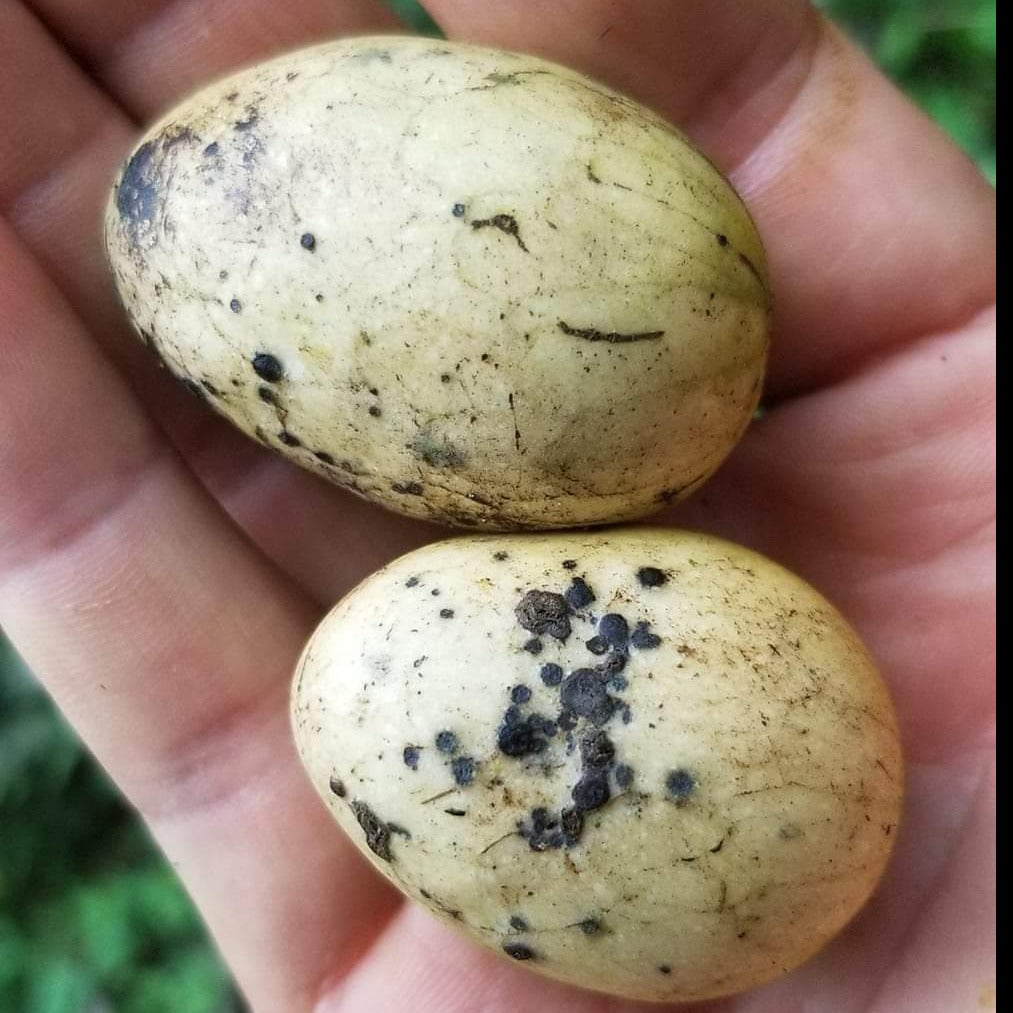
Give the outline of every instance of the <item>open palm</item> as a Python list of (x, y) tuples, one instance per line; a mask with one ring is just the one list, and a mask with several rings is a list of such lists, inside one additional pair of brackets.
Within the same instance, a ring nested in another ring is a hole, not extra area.
[[(267, 1011), (470, 1013), (617, 1013), (650, 1008), (554, 985), (476, 948), (391, 893), (341, 837), (298, 769), (287, 721), (288, 675), (320, 612), (359, 578), (399, 552), (440, 536), (438, 529), (390, 516), (279, 461), (231, 431), (167, 378), (128, 333), (105, 273), (98, 225), (106, 191), (140, 124), (203, 82), (240, 64), (328, 35), (397, 28), (380, 0), (106, 0), (3, 0), (0, 15), (0, 621), (81, 733), (141, 811), (194, 896), (255, 1009)], [(767, 411), (713, 482), (665, 519), (715, 531), (766, 552), (806, 576), (841, 606), (871, 645), (895, 694), (909, 766), (909, 798), (897, 855), (880, 894), (846, 933), (801, 971), (752, 995), (706, 1005), (707, 1010), (948, 1013), (978, 1008), (992, 984), (994, 901), (994, 194), (973, 168), (840, 37), (801, 1), (501, 0), (433, 0), (427, 5), (448, 35), (536, 52), (592, 73), (680, 122), (732, 177), (765, 235), (778, 305)]]

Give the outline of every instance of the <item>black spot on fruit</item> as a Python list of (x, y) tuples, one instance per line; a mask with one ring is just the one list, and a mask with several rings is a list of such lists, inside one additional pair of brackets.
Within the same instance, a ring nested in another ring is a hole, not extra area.
[(332, 466), (336, 466), (336, 460), (329, 453), (322, 451), (315, 451), (314, 456), (324, 464)]
[(150, 140), (138, 147), (125, 166), (116, 195), (117, 210), (131, 245), (136, 248), (143, 237), (152, 235), (155, 218), (159, 211), (161, 202), (159, 166), (156, 161), (157, 145), (155, 140)]
[(285, 445), (293, 448), (302, 446), (301, 440), (297, 436), (286, 430), (284, 430), (278, 434), (279, 441)]
[(576, 809), (586, 812), (599, 808), (607, 802), (610, 796), (610, 790), (607, 777), (599, 774), (586, 774), (578, 782), (570, 792)]
[(650, 631), (648, 622), (638, 622), (634, 631), (630, 638), (630, 643), (632, 647), (639, 649), (653, 649), (659, 646), (662, 641), (660, 636)]
[(669, 795), (678, 801), (682, 801), (688, 798), (694, 791), (696, 787), (696, 780), (690, 772), (681, 768), (669, 772), (666, 778), (665, 785)]
[(637, 577), (638, 581), (644, 588), (654, 588), (664, 585), (668, 580), (668, 576), (661, 570), (652, 566), (645, 566), (637, 570)]
[(232, 312), (237, 314), (241, 312), (242, 306), (240, 300), (236, 298), (232, 298), (229, 303), (229, 307)]
[(629, 637), (629, 627), (625, 617), (616, 613), (610, 613), (601, 618), (598, 625), (599, 635), (612, 647), (620, 649), (625, 648)]
[(454, 732), (447, 730), (443, 730), (436, 735), (435, 740), (436, 748), (441, 752), (451, 754), (457, 751), (458, 747), (458, 739)]
[(476, 766), (475, 761), (471, 756), (464, 756), (455, 758), (451, 765), (452, 775), (456, 783), (460, 786), (466, 786), (471, 784), (474, 779)]
[(376, 816), (372, 810), (365, 802), (355, 801), (351, 805), (352, 811), (365, 836), (367, 845), (372, 852), (383, 861), (392, 862), (393, 858), (390, 849), (390, 841), (391, 833), (387, 824)]
[(538, 655), (543, 649), (542, 641), (536, 637), (535, 638), (531, 638), (524, 643), (523, 650), (533, 655)]
[(614, 774), (617, 786), (624, 790), (632, 785), (634, 777), (634, 772), (632, 767), (626, 764), (617, 764), (614, 771)]
[(592, 669), (584, 668), (572, 672), (561, 685), (560, 697), (563, 707), (577, 716), (586, 718), (596, 725), (602, 725), (610, 719), (616, 710), (617, 702), (606, 692), (606, 681), (601, 674)]
[(461, 218), (465, 216), (466, 212), (466, 206), (462, 203), (455, 203), (452, 208), (452, 213), (454, 217)]
[(554, 724), (542, 715), (533, 714), (522, 717), (518, 706), (511, 706), (507, 710), (497, 733), (497, 745), (501, 752), (510, 757), (522, 757), (543, 752), (547, 746), (546, 726)]
[(515, 608), (515, 614), (521, 627), (537, 635), (547, 634), (560, 641), (565, 641), (571, 633), (570, 618), (570, 606), (562, 595), (552, 592), (534, 590), (527, 592)]
[(549, 663), (542, 666), (539, 674), (542, 681), (547, 687), (554, 687), (560, 685), (563, 679), (563, 668), (557, 664)]
[(576, 925), (585, 936), (594, 936), (600, 934), (603, 928), (601, 921), (594, 917), (590, 917), (583, 920)]
[(489, 218), (471, 221), (471, 226), (475, 231), (489, 227), (494, 228), (513, 238), (522, 251), (529, 252), (521, 237), (518, 224), (514, 216), (507, 214), (496, 214)]
[(608, 643), (604, 637), (600, 636), (594, 636), (584, 643), (587, 649), (591, 654), (598, 656), (605, 654), (609, 649)]
[(332, 776), (329, 781), (329, 789), (337, 798), (344, 798), (346, 795), (346, 789), (342, 780), (336, 776)]
[(519, 961), (528, 961), (537, 959), (536, 953), (527, 945), (519, 942), (509, 941), (503, 944), (503, 951), (512, 958)]
[(595, 601), (595, 596), (593, 591), (583, 578), (577, 577), (572, 579), (570, 587), (566, 590), (564, 597), (572, 609), (577, 610), (584, 608)]
[(439, 616), (444, 619), (449, 619), (454, 618), (455, 614), (455, 610), (448, 608), (442, 608), (439, 612)]
[(521, 916), (515, 915), (510, 917), (509, 921), (510, 927), (516, 931), (523, 932), (528, 931), (529, 927), (528, 922)]
[(403, 753), (403, 761), (412, 771), (417, 771), (420, 754), (420, 750), (418, 746), (412, 745), (404, 746)]
[(300, 235), (300, 244), (302, 248), (310, 252), (314, 251), (316, 247), (316, 237), (311, 233), (307, 232)]
[(516, 685), (511, 691), (511, 699), (514, 703), (521, 704), (528, 702), (531, 698), (532, 694), (530, 688), (524, 685)]
[(262, 352), (255, 355), (251, 361), (252, 367), (257, 376), (270, 383), (276, 383), (282, 380), (284, 376), (284, 367), (278, 358), (271, 354)]

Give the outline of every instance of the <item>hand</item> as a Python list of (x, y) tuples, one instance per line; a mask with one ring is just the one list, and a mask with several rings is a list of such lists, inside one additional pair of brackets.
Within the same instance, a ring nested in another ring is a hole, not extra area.
[[(98, 222), (108, 185), (141, 125), (211, 76), (317, 37), (397, 27), (378, 0), (233, 0), (78, 3), (73, 0), (25, 0), (0, 7), (0, 620), (82, 735), (141, 811), (191, 891), (256, 1010), (385, 1013), (410, 1006), (421, 1013), (612, 1013), (651, 1008), (559, 987), (480, 950), (391, 893), (340, 835), (297, 766), (287, 720), (291, 668), (322, 609), (387, 559), (442, 532), (383, 513), (292, 468), (236, 434), (170, 382), (128, 332), (105, 273)], [(880, 660), (899, 709), (909, 767), (909, 799), (897, 854), (881, 891), (852, 927), (811, 964), (773, 986), (707, 1010), (926, 1013), (974, 1009), (993, 979), (994, 925), (994, 193), (969, 163), (836, 32), (798, 0), (654, 2), (433, 0), (427, 5), (449, 35), (534, 51), (602, 77), (680, 122), (733, 178), (766, 239), (777, 302), (776, 338), (766, 400), (771, 407), (709, 486), (663, 520), (704, 527), (759, 549), (803, 574), (844, 609)]]

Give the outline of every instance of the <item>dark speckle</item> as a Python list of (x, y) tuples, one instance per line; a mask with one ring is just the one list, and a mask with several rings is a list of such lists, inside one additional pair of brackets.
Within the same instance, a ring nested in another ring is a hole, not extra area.
[(285, 445), (293, 448), (302, 446), (301, 440), (297, 436), (286, 430), (284, 430), (278, 434), (279, 441)]
[(221, 394), (216, 387), (210, 382), (206, 380), (201, 380), (201, 385), (207, 392), (213, 396), (218, 396)]
[(528, 702), (531, 698), (532, 694), (530, 688), (524, 685), (516, 685), (511, 691), (511, 699), (514, 703), (521, 704)]
[(449, 608), (443, 608), (439, 610), (439, 615), (441, 618), (448, 619), (454, 618), (455, 614), (454, 610)]
[(642, 587), (649, 588), (658, 587), (664, 585), (668, 580), (668, 576), (661, 570), (655, 567), (649, 566), (639, 568), (637, 572), (637, 578)]
[(535, 952), (528, 946), (522, 943), (511, 941), (503, 943), (503, 951), (512, 958), (519, 961), (528, 961), (537, 959)]
[(547, 634), (558, 640), (565, 641), (571, 633), (570, 618), (570, 607), (562, 595), (552, 592), (534, 590), (526, 593), (515, 609), (515, 614), (521, 627), (535, 634)]
[(455, 203), (452, 208), (452, 213), (454, 217), (462, 218), (466, 213), (466, 206), (462, 203)]
[(284, 369), (279, 359), (270, 353), (261, 352), (254, 356), (251, 362), (254, 372), (263, 380), (274, 383), (284, 379)]
[(607, 802), (610, 796), (610, 790), (606, 776), (599, 773), (588, 773), (581, 778), (571, 791), (571, 796), (577, 809), (586, 812), (599, 808)]
[(382, 415), (382, 411), (380, 407), (375, 405), (371, 405), (368, 409), (368, 413), (373, 417), (379, 417)]
[(540, 673), (540, 677), (542, 681), (546, 686), (553, 687), (560, 685), (563, 678), (563, 670), (560, 665), (553, 663), (549, 663), (542, 666)]
[(690, 772), (682, 768), (671, 771), (666, 778), (666, 788), (670, 795), (678, 800), (684, 800), (692, 794), (696, 786), (696, 781)]
[(522, 718), (518, 706), (510, 706), (507, 710), (497, 734), (497, 745), (504, 755), (518, 757), (540, 753), (547, 747), (546, 726), (553, 723), (539, 714), (532, 714)]
[(589, 936), (594, 936), (599, 934), (602, 930), (602, 924), (598, 918), (590, 917), (580, 922), (577, 926), (584, 935)]
[(634, 778), (634, 772), (632, 767), (626, 764), (617, 764), (614, 770), (615, 779), (618, 786), (623, 789), (627, 788), (631, 786)]
[(560, 692), (560, 698), (564, 708), (581, 717), (587, 718), (597, 725), (602, 725), (611, 718), (616, 708), (616, 702), (606, 691), (606, 683), (599, 672), (585, 668), (574, 671), (563, 683)]
[(404, 746), (403, 755), (403, 760), (406, 766), (417, 772), (420, 754), (420, 750), (418, 746), (412, 745)]
[(411, 576), (405, 583), (405, 588), (412, 588), (418, 586), (419, 582), (419, 578), (416, 576)]
[(336, 461), (329, 453), (322, 451), (315, 451), (314, 456), (323, 463), (327, 465), (336, 466)]
[(331, 792), (338, 798), (344, 798), (346, 795), (346, 789), (342, 780), (336, 776), (332, 776), (329, 781), (329, 787)]
[(203, 156), (210, 158), (215, 157), (219, 152), (219, 146), (218, 142), (212, 142), (203, 149)]
[(658, 971), (664, 975), (671, 975), (671, 968), (668, 964), (663, 964), (658, 966)]
[(728, 238), (724, 234), (716, 233), (715, 238), (719, 246), (724, 247), (728, 246), (729, 242)]
[(229, 307), (232, 312), (237, 314), (241, 312), (242, 308), (241, 302), (236, 298), (232, 298), (229, 303)]
[(618, 648), (624, 648), (629, 638), (629, 628), (626, 619), (617, 613), (610, 613), (602, 617), (598, 625), (598, 632), (611, 647)]
[(515, 915), (510, 918), (509, 923), (511, 928), (519, 932), (526, 932), (529, 928), (528, 922), (523, 917), (518, 915)]
[(447, 814), (456, 817), (462, 817), (468, 814), (465, 810), (457, 808), (447, 808), (443, 810)]
[(521, 237), (519, 227), (515, 217), (511, 215), (500, 213), (486, 219), (475, 220), (471, 222), (471, 226), (476, 231), (483, 228), (492, 227), (513, 238), (522, 251), (529, 252)]
[(393, 861), (390, 849), (390, 831), (388, 826), (376, 816), (366, 802), (356, 801), (350, 805), (360, 827), (364, 833), (367, 845), (371, 851), (381, 859), (388, 862)]
[(595, 601), (595, 596), (593, 591), (583, 578), (577, 577), (572, 579), (571, 584), (565, 593), (565, 598), (570, 607), (575, 610), (583, 608)]
[(403, 495), (422, 496), (424, 493), (424, 486), (418, 482), (413, 481), (405, 483), (396, 482), (391, 484), (391, 490), (396, 493)]
[(604, 655), (609, 649), (609, 645), (605, 638), (601, 636), (595, 636), (586, 641), (585, 645), (589, 652), (595, 655)]
[(458, 745), (457, 737), (455, 733), (449, 730), (445, 730), (438, 733), (435, 739), (436, 748), (441, 752), (451, 754), (457, 751)]
[(273, 389), (265, 386), (258, 386), (257, 393), (259, 398), (266, 403), (274, 405), (277, 401), (277, 395)]
[(505, 551), (499, 550), (501, 551), (494, 552), (492, 558), (497, 561), (503, 561), (509, 558), (509, 554)]
[(307, 232), (302, 234), (300, 237), (300, 244), (302, 248), (313, 253), (316, 247), (316, 237), (311, 233)]
[(234, 129), (238, 132), (246, 132), (252, 129), (256, 125), (259, 120), (259, 114), (256, 108), (251, 106), (247, 108), (245, 117), (233, 123)]
[(648, 622), (638, 622), (634, 631), (630, 639), (630, 643), (634, 648), (641, 649), (652, 649), (658, 647), (661, 643), (661, 637), (650, 631)]
[(475, 774), (475, 760), (469, 756), (456, 757), (452, 762), (451, 767), (452, 774), (456, 783), (461, 786), (467, 786), (473, 782)]
[(613, 761), (615, 754), (615, 746), (604, 732), (598, 731), (591, 734), (582, 740), (580, 749), (582, 762), (585, 767), (594, 768), (608, 767)]
[(125, 167), (116, 195), (116, 206), (132, 244), (136, 247), (143, 232), (147, 232), (152, 228), (159, 206), (158, 167), (155, 163), (156, 142), (152, 140), (144, 143), (135, 151)]
[(576, 569), (578, 565), (577, 561), (572, 559), (568, 559), (563, 561), (561, 565), (564, 569), (571, 570)]
[(523, 650), (531, 654), (536, 655), (540, 653), (543, 649), (542, 641), (539, 638), (535, 637), (527, 640), (523, 646)]

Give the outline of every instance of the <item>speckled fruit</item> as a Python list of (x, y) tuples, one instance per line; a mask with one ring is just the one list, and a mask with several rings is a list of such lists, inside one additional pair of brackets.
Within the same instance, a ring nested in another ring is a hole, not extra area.
[(477, 940), (547, 975), (589, 988), (649, 1000), (695, 999), (741, 991), (794, 968), (827, 942), (862, 906), (882, 873), (895, 836), (902, 796), (902, 766), (891, 702), (866, 651), (840, 615), (808, 585), (761, 556), (719, 540), (681, 532), (643, 529), (559, 535), (464, 538), (436, 544), (401, 558), (363, 583), (330, 613), (307, 646), (293, 685), (293, 720), (301, 758), (335, 818), (382, 873), (406, 893)]
[(758, 399), (768, 343), (769, 294), (762, 246), (746, 210), (727, 182), (671, 125), (628, 99), (563, 67), (530, 57), (428, 39), (371, 38), (340, 41), (282, 57), (213, 85), (172, 111), (141, 140), (117, 180), (106, 220), (106, 243), (118, 290), (138, 331), (193, 391), (251, 436), (329, 479), (400, 512), (462, 525), (502, 529), (582, 526), (644, 515), (698, 486), (716, 469), (744, 430)]

